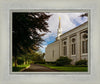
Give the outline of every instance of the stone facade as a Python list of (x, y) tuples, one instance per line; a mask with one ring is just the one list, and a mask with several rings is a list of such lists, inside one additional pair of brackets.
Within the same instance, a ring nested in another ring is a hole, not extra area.
[(75, 64), (75, 62), (80, 60), (83, 59), (81, 60), (85, 59), (88, 60), (88, 22), (85, 22), (85, 23), (65, 33), (61, 35), (60, 34), (60, 39), (57, 39), (58, 37), (56, 39), (56, 41), (50, 44), (46, 47), (45, 58), (46, 61), (49, 62), (53, 62), (57, 60), (60, 56), (66, 56), (71, 59), (72, 59), (72, 64)]

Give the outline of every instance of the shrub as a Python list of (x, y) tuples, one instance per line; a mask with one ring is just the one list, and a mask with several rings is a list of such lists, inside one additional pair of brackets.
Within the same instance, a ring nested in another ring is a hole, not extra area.
[(18, 59), (17, 62), (18, 65), (20, 65), (24, 63), (24, 61), (20, 59)]
[(87, 60), (81, 60), (79, 61), (78, 61), (74, 64), (77, 65), (87, 65)]
[(34, 64), (45, 64), (45, 61), (35, 61)]
[(27, 63), (31, 64), (35, 63), (31, 60)]
[(70, 63), (72, 60), (67, 57), (60, 57), (56, 62), (57, 67), (58, 66), (69, 65), (70, 65)]
[(56, 64), (56, 62), (44, 62), (47, 64)]

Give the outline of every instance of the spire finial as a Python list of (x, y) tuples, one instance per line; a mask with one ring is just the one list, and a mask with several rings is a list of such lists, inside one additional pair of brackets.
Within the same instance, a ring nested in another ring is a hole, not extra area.
[(62, 34), (61, 22), (60, 23), (61, 18), (59, 16), (59, 22), (57, 35), (59, 41), (60, 38), (61, 33)]
[(59, 21), (61, 19), (60, 15), (59, 17)]
[(61, 17), (59, 15), (59, 28), (61, 28), (61, 22), (60, 24)]

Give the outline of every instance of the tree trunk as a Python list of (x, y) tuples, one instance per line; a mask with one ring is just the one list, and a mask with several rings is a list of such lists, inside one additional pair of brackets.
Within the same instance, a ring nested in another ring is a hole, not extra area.
[(27, 59), (27, 63), (28, 65), (28, 61)]
[(24, 60), (24, 66), (26, 63), (25, 58)]
[(15, 56), (15, 67), (17, 67), (17, 56)]

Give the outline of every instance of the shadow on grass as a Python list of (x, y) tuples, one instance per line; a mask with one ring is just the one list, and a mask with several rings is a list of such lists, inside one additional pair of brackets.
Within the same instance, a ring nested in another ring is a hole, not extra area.
[(12, 72), (18, 72), (22, 69), (27, 68), (25, 67), (29, 66), (29, 64), (25, 65), (18, 65), (17, 67), (13, 66), (12, 68)]
[(17, 72), (26, 67), (13, 67), (12, 70), (13, 72)]

